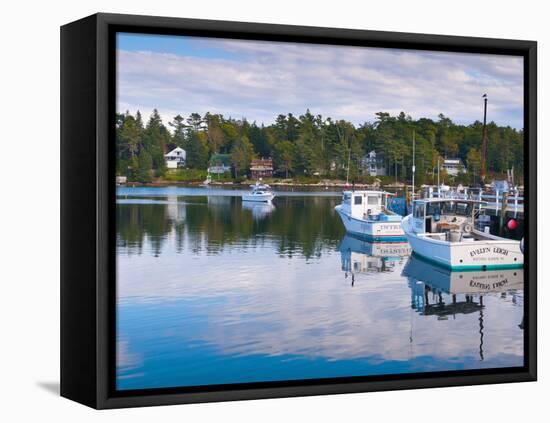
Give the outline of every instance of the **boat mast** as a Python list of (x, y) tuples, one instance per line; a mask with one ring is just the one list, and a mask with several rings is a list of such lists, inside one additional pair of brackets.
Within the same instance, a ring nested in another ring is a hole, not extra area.
[(437, 162), (437, 183), (438, 195), (438, 199), (440, 196), (440, 159), (438, 155)]
[(487, 108), (487, 94), (485, 94), (481, 97), (484, 99), (484, 111), (483, 126), (482, 135), (481, 158), (481, 170), (480, 174), (481, 184), (484, 185), (486, 176), (487, 144), (487, 130), (486, 126)]
[(415, 131), (413, 128), (413, 155), (412, 174), (412, 194), (411, 198), (413, 202), (414, 201), (415, 191)]
[(351, 139), (350, 142), (348, 153), (347, 173), (346, 176), (346, 185), (349, 185), (349, 173), (350, 169), (351, 151)]

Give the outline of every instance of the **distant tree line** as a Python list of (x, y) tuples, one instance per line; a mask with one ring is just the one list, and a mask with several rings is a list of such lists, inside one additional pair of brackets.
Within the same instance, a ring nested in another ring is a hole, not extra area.
[[(134, 116), (128, 112), (116, 116), (116, 140), (117, 174), (129, 176), (129, 180), (146, 182), (155, 177), (163, 177), (167, 171), (163, 154), (178, 146), (186, 150), (188, 169), (206, 169), (212, 154), (228, 154), (236, 176), (248, 173), (251, 160), (256, 157), (272, 157), (276, 175), (280, 177), (315, 176), (326, 178), (347, 178), (351, 181), (363, 179), (362, 162), (366, 153), (373, 150), (383, 159), (388, 175), (401, 181), (410, 180), (412, 161), (412, 134), (414, 129), (416, 141), (416, 184), (434, 183), (438, 159), (460, 158), (468, 171), (455, 182), (472, 183), (478, 182), (481, 163), (482, 122), (477, 121), (469, 125), (458, 125), (441, 113), (436, 121), (425, 118), (414, 120), (403, 112), (396, 116), (383, 112), (376, 113), (376, 120), (356, 126), (349, 122), (311, 114), (309, 110), (297, 117), (290, 113), (278, 115), (273, 124), (265, 125), (243, 119), (226, 118), (222, 115), (207, 113), (203, 116), (195, 112), (187, 117), (177, 115), (165, 126), (156, 108), (145, 124), (139, 110)], [(488, 134), (487, 171), (495, 177), (501, 177), (512, 167), (516, 176), (521, 179), (524, 171), (523, 142), (523, 131), (497, 125), (492, 122), (487, 125)]]

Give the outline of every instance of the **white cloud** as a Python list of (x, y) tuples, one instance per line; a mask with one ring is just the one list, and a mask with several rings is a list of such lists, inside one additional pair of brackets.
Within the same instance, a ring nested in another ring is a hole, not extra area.
[(415, 118), (428, 117), (436, 119), (438, 114), (442, 113), (461, 123), (469, 123), (482, 118), (482, 93), (489, 93), (488, 118), (500, 124), (521, 128), (523, 116), (523, 63), (521, 58), (508, 56), (393, 50), (387, 49), (226, 40), (200, 40), (200, 45), (232, 53), (221, 58), (189, 56), (141, 51), (118, 51), (118, 111), (139, 109), (146, 114), (156, 107), (167, 122), (176, 114), (188, 115), (192, 112), (222, 113), (226, 116), (242, 117), (270, 124), (279, 113), (303, 114), (308, 107), (313, 113), (351, 121), (356, 124), (374, 120), (374, 113), (381, 111), (397, 112), (402, 110)]

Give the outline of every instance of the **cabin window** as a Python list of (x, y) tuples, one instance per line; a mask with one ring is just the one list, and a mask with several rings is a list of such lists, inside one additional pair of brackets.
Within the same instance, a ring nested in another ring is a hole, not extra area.
[(414, 218), (424, 219), (425, 205), (422, 203), (415, 203), (414, 206), (413, 214)]
[(449, 202), (444, 204), (443, 209), (444, 213), (449, 214), (454, 214), (468, 216), (471, 214), (472, 210), (472, 204), (466, 203)]
[(355, 196), (354, 199), (354, 204), (357, 205), (361, 205), (362, 203), (362, 197), (360, 196)]
[(349, 194), (343, 194), (343, 202), (349, 204), (350, 204), (351, 199), (351, 195)]
[(426, 214), (429, 215), (441, 215), (441, 204), (439, 203), (430, 203), (432, 204), (428, 204), (427, 207)]
[(378, 205), (378, 197), (374, 196), (369, 196), (367, 199), (368, 206), (369, 205)]

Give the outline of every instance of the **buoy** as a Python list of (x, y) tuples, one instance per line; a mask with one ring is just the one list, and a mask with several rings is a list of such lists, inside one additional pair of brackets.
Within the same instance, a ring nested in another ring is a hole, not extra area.
[(507, 226), (509, 230), (515, 230), (517, 227), (517, 221), (515, 219), (511, 219), (507, 222)]

